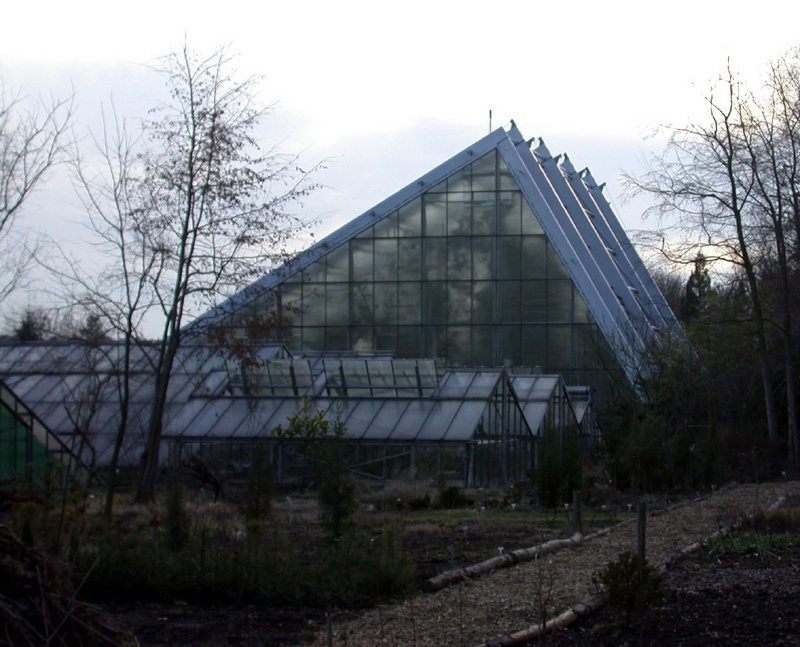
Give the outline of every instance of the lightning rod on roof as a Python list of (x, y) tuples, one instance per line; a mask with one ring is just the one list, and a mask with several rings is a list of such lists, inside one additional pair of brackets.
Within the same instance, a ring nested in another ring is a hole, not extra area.
[(490, 108), (489, 113), (489, 131), (491, 134), (492, 128), (492, 111)]

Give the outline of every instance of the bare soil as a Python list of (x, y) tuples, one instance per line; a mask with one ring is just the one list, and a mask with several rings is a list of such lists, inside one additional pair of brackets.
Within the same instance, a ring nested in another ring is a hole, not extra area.
[[(675, 506), (650, 508), (647, 531), (649, 562), (664, 567), (663, 598), (625, 630), (618, 614), (606, 607), (579, 620), (568, 628), (519, 644), (580, 645), (800, 645), (800, 613), (796, 604), (800, 590), (800, 551), (794, 548), (768, 554), (708, 556), (698, 542), (787, 497), (800, 496), (800, 482), (736, 486)], [(362, 611), (331, 610), (332, 644), (351, 647), (385, 645), (434, 645), (473, 646), (490, 644), (537, 624), (544, 613), (549, 620), (596, 593), (591, 576), (622, 551), (635, 549), (635, 524), (628, 522), (611, 525), (608, 531), (586, 536), (580, 545), (473, 580), (467, 580), (438, 593), (424, 594)], [(324, 646), (328, 642), (325, 610), (293, 607), (197, 607), (178, 603), (168, 606), (128, 606), (108, 609), (116, 625), (131, 631), (143, 647), (170, 645)], [(409, 535), (409, 547), (418, 558), (420, 577), (449, 566), (440, 559), (444, 541), (458, 564), (497, 554), (498, 545), (510, 549), (537, 543), (525, 525), (505, 527), (502, 536), (493, 532), (490, 524), (472, 523), (455, 540), (451, 529), (438, 534), (434, 528)]]
[(662, 646), (755, 645), (759, 646), (800, 645), (800, 614), (797, 603), (800, 592), (800, 552), (796, 548), (779, 554), (711, 557), (703, 552), (677, 560), (665, 573), (663, 584), (663, 597), (625, 629), (622, 615), (606, 607), (583, 618), (568, 628), (551, 634), (543, 639), (543, 643), (555, 647), (579, 645), (583, 647)]

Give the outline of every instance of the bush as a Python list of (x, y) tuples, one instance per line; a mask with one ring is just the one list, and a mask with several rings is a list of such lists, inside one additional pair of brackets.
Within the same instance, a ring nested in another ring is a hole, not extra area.
[(470, 501), (462, 491), (457, 486), (448, 486), (441, 490), (439, 494), (439, 507), (445, 509), (456, 509), (466, 507), (470, 505)]
[(611, 561), (598, 573), (593, 578), (595, 585), (606, 593), (609, 605), (620, 610), (625, 613), (625, 626), (629, 628), (633, 614), (642, 611), (661, 595), (661, 577), (648, 563), (646, 559), (642, 561), (638, 555), (625, 551), (618, 556), (616, 560)]

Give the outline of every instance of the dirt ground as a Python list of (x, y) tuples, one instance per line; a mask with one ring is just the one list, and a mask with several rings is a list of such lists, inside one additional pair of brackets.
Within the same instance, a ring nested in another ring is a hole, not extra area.
[(800, 597), (800, 551), (794, 549), (780, 554), (711, 558), (701, 553), (678, 560), (665, 574), (663, 584), (663, 598), (639, 618), (626, 631), (621, 615), (605, 608), (583, 618), (567, 629), (555, 632), (544, 638), (542, 643), (555, 647), (579, 645), (583, 647), (656, 646), (688, 647), (718, 645), (779, 646), (800, 645), (800, 611), (796, 602)]
[[(800, 611), (796, 602), (800, 597), (800, 552), (787, 555), (757, 556), (731, 559), (711, 559), (701, 554), (680, 559), (665, 573), (663, 598), (641, 617), (635, 619), (630, 629), (623, 629), (620, 615), (604, 608), (583, 618), (568, 628), (547, 635), (532, 643), (558, 647), (579, 646), (583, 647), (654, 646), (689, 647), (715, 645), (781, 646), (800, 645)], [(309, 645), (325, 627), (325, 612), (318, 609), (296, 608), (194, 608), (179, 605), (174, 607), (151, 606), (115, 610), (116, 621), (131, 630), (143, 647), (190, 645), (240, 645), (244, 647), (291, 646)], [(439, 644), (459, 644), (449, 637)]]
[[(701, 550), (679, 557), (680, 551), (741, 518), (788, 495), (800, 494), (799, 483), (762, 486), (738, 486), (673, 508), (653, 511), (648, 521), (648, 554), (652, 564), (667, 564), (663, 584), (664, 596), (628, 629), (621, 629), (620, 617), (607, 607), (592, 613), (567, 628), (534, 640), (531, 644), (603, 646), (608, 645), (800, 645), (800, 613), (796, 604), (800, 590), (800, 550), (793, 548), (766, 554), (709, 556)], [(332, 610), (331, 632), (333, 645), (356, 647), (360, 645), (434, 645), (479, 646), (534, 624), (544, 606), (550, 619), (592, 592), (591, 574), (621, 550), (633, 547), (633, 523), (615, 525), (612, 531), (583, 541), (579, 547), (456, 585), (438, 593), (427, 594), (357, 613)], [(131, 631), (143, 647), (174, 645), (313, 646), (327, 644), (325, 610), (289, 607), (200, 608), (178, 603), (171, 606), (132, 606), (109, 609), (116, 625)], [(479, 540), (488, 544), (501, 540), (488, 531)], [(479, 537), (480, 527), (469, 530)]]

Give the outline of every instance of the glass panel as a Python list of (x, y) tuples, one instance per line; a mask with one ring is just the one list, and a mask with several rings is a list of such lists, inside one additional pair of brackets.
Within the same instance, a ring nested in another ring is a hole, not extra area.
[(414, 200), (399, 209), (398, 216), (398, 224), (399, 236), (403, 237), (408, 236), (420, 236), (422, 232), (421, 223), (421, 198), (415, 198)]
[(397, 320), (397, 299), (398, 295), (396, 283), (376, 283), (374, 295), (374, 323), (384, 325), (395, 324)]
[(494, 309), (495, 295), (494, 282), (486, 281), (481, 281), (472, 283), (472, 323), (482, 324), (489, 324), (494, 321), (495, 307)]
[(547, 281), (522, 281), (522, 320), (525, 322), (543, 323), (547, 321)]
[[(432, 410), (418, 436), (418, 440), (438, 440), (446, 438), (448, 430), (457, 414), (461, 403), (459, 402), (436, 402)], [(474, 429), (469, 429), (470, 437)]]
[(314, 327), (304, 326), (302, 332), (302, 344), (301, 348), (304, 350), (324, 350), (325, 331), (324, 327)]
[(451, 279), (465, 279), (471, 277), (471, 239), (464, 237), (450, 237), (447, 242), (447, 277)]
[(397, 239), (392, 239), (380, 240), (374, 240), (375, 258), (375, 280), (388, 281), (395, 281), (397, 278), (398, 253)]
[(414, 400), (409, 403), (398, 423), (393, 435), (393, 439), (415, 439), (434, 405), (432, 401), (426, 401)]
[(425, 236), (446, 236), (446, 196), (439, 194), (425, 194), (423, 197), (425, 224)]
[(521, 281), (503, 281), (498, 284), (498, 288), (500, 295), (500, 322), (505, 323), (517, 323), (522, 321)]
[(548, 281), (547, 300), (547, 321), (552, 322), (566, 323), (571, 321), (572, 289), (572, 285), (571, 281), (565, 280), (553, 280)]
[(493, 150), (476, 161), (472, 165), (472, 185), (473, 191), (496, 191), (496, 176), (495, 151)]
[(434, 360), (437, 364), (441, 365), (447, 356), (446, 334), (446, 330), (444, 326), (428, 326), (424, 328), (424, 351), (423, 356)]
[(396, 352), (398, 357), (411, 358), (421, 357), (423, 354), (421, 351), (421, 330), (419, 326), (400, 326), (398, 329), (398, 336)]
[(398, 286), (398, 322), (402, 324), (419, 324), (421, 321), (421, 311), (422, 303), (421, 296), (422, 292), (420, 283), (416, 282), (412, 283), (400, 283)]
[(498, 214), (500, 226), (500, 233), (505, 235), (518, 236), (521, 232), (521, 194), (517, 192), (501, 192), (499, 195), (499, 207)]
[(298, 284), (285, 284), (280, 287), (281, 315), (281, 322), (288, 322), (300, 320), (300, 314), (302, 311), (302, 287)]
[(468, 391), (465, 396), (470, 399), (475, 398), (481, 398), (488, 399), (492, 394), (500, 379), (500, 374), (496, 371), (480, 371), (475, 374), (475, 378), (472, 382)]
[(471, 193), (457, 192), (455, 193), (448, 193), (447, 214), (447, 231), (448, 235), (471, 235)]
[(303, 325), (323, 325), (325, 322), (325, 284), (313, 283), (303, 284)]
[(424, 278), (429, 280), (446, 279), (446, 239), (424, 239), (424, 266), (423, 270)]
[(448, 191), (470, 191), (471, 187), (471, 166), (467, 165), (466, 167), (450, 176), (447, 181)]
[(472, 294), (470, 282), (462, 281), (449, 281), (447, 284), (447, 323), (470, 323), (471, 319)]
[(573, 322), (577, 323), (586, 324), (590, 323), (590, 316), (588, 308), (583, 298), (578, 291), (579, 290), (573, 288)]
[(373, 281), (373, 240), (352, 240), (350, 244), (353, 272), (353, 280), (360, 281)]
[(398, 227), (398, 213), (395, 211), (390, 214), (379, 221), (374, 226), (374, 237), (376, 238), (397, 237), (399, 232)]
[(358, 352), (374, 351), (373, 340), (373, 329), (370, 327), (358, 327), (353, 329), (352, 334), (352, 350)]
[(564, 266), (553, 247), (548, 240), (547, 245), (547, 279), (570, 278)]
[(466, 397), (470, 387), (475, 378), (476, 374), (471, 371), (447, 371), (443, 377), (441, 385), (438, 391), (438, 396), (444, 399), (462, 399)]
[(522, 233), (528, 235), (528, 234), (539, 235), (544, 233), (542, 228), (537, 218), (531, 209), (526, 200), (522, 199)]
[(375, 348), (379, 350), (394, 351), (397, 345), (397, 328), (394, 326), (376, 326), (374, 333), (375, 337)]
[(499, 344), (499, 358), (504, 364), (508, 359), (514, 365), (521, 365), (520, 352), (521, 326), (503, 326), (498, 328)]
[(448, 362), (449, 366), (471, 366), (471, 359), (470, 328), (467, 326), (449, 326), (447, 329), (447, 340)]
[(447, 189), (447, 182), (445, 179), (428, 190), (428, 192), (433, 193), (446, 193)]
[(398, 240), (398, 278), (401, 280), (419, 280), (421, 277), (421, 262), (422, 238), (402, 238)]
[(373, 421), (378, 415), (380, 408), (379, 402), (365, 400), (357, 402), (347, 419), (347, 424), (348, 434), (357, 437), (371, 437), (369, 433)]
[(500, 279), (519, 279), (522, 273), (521, 260), (522, 240), (518, 237), (500, 237)]
[(352, 283), (351, 288), (352, 316), (352, 323), (360, 325), (371, 324), (373, 320), (373, 283)]
[(425, 299), (425, 308), (423, 314), (423, 321), (428, 324), (444, 324), (446, 320), (447, 291), (445, 282), (428, 282), (423, 284), (424, 295)]
[(347, 245), (343, 245), (329, 252), (326, 257), (327, 269), (326, 280), (330, 282), (348, 281), (350, 279), (349, 270), (349, 257)]
[(533, 367), (539, 366), (551, 371), (551, 367), (547, 365), (547, 347), (546, 326), (542, 325), (528, 325), (523, 328), (522, 333), (522, 366)]
[(521, 278), (537, 279), (554, 278), (546, 273), (547, 261), (547, 249), (548, 245), (545, 236), (524, 236), (522, 239), (522, 267)]
[(575, 357), (577, 366), (587, 366), (591, 365), (595, 354), (593, 348), (591, 325), (577, 325), (572, 327), (575, 350)]
[(567, 369), (571, 367), (571, 326), (562, 325), (560, 326), (548, 326), (547, 335), (547, 364), (548, 370), (556, 372), (560, 369)]
[(326, 321), (327, 325), (347, 325), (349, 320), (349, 285), (345, 283), (337, 283), (333, 284), (328, 284), (325, 304), (326, 308)]
[(490, 326), (475, 326), (472, 328), (473, 342), (473, 356), (472, 365), (477, 366), (495, 366), (499, 363), (495, 361), (494, 354), (494, 327)]
[(374, 418), (370, 426), (366, 431), (364, 438), (373, 438), (383, 440), (389, 440), (395, 438), (395, 429), (409, 403), (393, 401), (384, 401), (381, 405), (377, 414)]
[(519, 188), (503, 158), (502, 155), (499, 155), (497, 160), (498, 164), (499, 186), (500, 190), (514, 190)]
[(353, 237), (356, 239), (373, 239), (373, 227), (371, 226), (355, 236)]
[(325, 265), (326, 261), (324, 257), (323, 258), (313, 263), (302, 271), (302, 280), (305, 282), (325, 282)]
[(347, 350), (349, 347), (348, 332), (348, 327), (334, 327), (328, 326), (326, 329), (326, 350)]
[(495, 234), (495, 200), (496, 194), (493, 192), (475, 192), (473, 195), (472, 207), (473, 211), (472, 216), (472, 220), (473, 234)]
[(301, 338), (302, 329), (298, 324), (297, 326), (284, 326), (280, 329), (279, 338), (289, 349), (298, 350), (302, 348), (302, 336)]
[(472, 238), (472, 278), (479, 280), (488, 280), (494, 278), (494, 255), (495, 239), (491, 237)]

